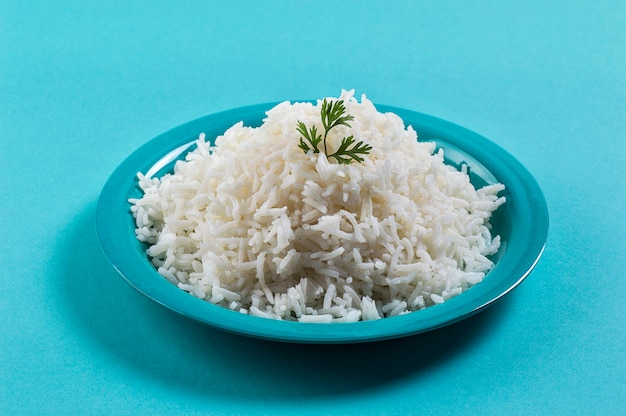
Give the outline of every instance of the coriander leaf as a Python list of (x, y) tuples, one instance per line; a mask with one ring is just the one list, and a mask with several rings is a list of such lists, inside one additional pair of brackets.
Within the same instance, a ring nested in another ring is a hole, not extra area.
[(305, 153), (312, 149), (313, 149), (314, 153), (319, 153), (318, 145), (322, 139), (322, 136), (317, 134), (317, 130), (316, 126), (312, 126), (308, 131), (304, 122), (298, 121), (298, 132), (310, 143), (311, 147), (310, 147), (304, 142), (301, 136), (299, 146)]
[(322, 123), (326, 131), (327, 132), (334, 127), (341, 125), (345, 125), (349, 127), (348, 121), (354, 120), (354, 117), (351, 115), (342, 116), (346, 111), (343, 101), (338, 100), (330, 103), (324, 98), (322, 105), (321, 114), (322, 119)]
[(351, 148), (349, 146), (355, 143), (353, 136), (344, 137), (337, 151), (328, 157), (333, 157), (337, 160), (339, 164), (350, 164), (354, 159), (358, 162), (363, 162), (364, 160), (360, 155), (364, 155), (369, 154), (369, 151), (373, 149), (371, 146), (366, 144), (362, 141), (360, 141)]
[(368, 155), (372, 147), (360, 141), (354, 145), (355, 139), (351, 136), (343, 138), (339, 147), (335, 153), (328, 155), (326, 139), (330, 130), (335, 127), (341, 125), (351, 127), (349, 121), (355, 120), (353, 116), (346, 113), (344, 102), (340, 100), (329, 101), (324, 97), (321, 107), (321, 119), (324, 130), (324, 135), (318, 134), (316, 126), (312, 126), (309, 130), (303, 122), (299, 121), (297, 129), (301, 136), (298, 146), (306, 153), (311, 149), (315, 153), (319, 153), (318, 144), (323, 141), (324, 151), (328, 158), (334, 157), (339, 164), (349, 164), (354, 160), (361, 163), (365, 160), (359, 155)]

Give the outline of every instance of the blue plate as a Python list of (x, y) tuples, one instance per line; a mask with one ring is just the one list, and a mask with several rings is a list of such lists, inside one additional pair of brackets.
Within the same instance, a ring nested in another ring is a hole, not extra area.
[(204, 132), (207, 138), (214, 138), (239, 121), (252, 128), (261, 125), (266, 111), (278, 103), (268, 103), (235, 109), (203, 117), (175, 128), (153, 139), (131, 154), (113, 173), (106, 183), (99, 198), (96, 215), (97, 231), (103, 251), (120, 274), (135, 288), (153, 300), (185, 316), (219, 329), (243, 335), (279, 341), (301, 343), (348, 343), (367, 342), (408, 336), (442, 327), (473, 315), (507, 294), (525, 279), (537, 263), (543, 251), (548, 236), (548, 210), (542, 191), (533, 177), (514, 157), (488, 139), (452, 123), (413, 111), (383, 105), (377, 106), (378, 111), (395, 113), (416, 130), (420, 141), (434, 141), (438, 147), (444, 148), (446, 163), (456, 166), (468, 164), (472, 183), (477, 187), (498, 182), (505, 184), (507, 202), (497, 210), (492, 219), (494, 233), (501, 236), (503, 243), (499, 251), (493, 258), (495, 265), (482, 282), (444, 303), (404, 315), (374, 321), (323, 324), (280, 321), (244, 315), (199, 299), (179, 289), (158, 274), (149, 261), (145, 252), (146, 247), (135, 238), (133, 220), (128, 199), (141, 196), (136, 177), (137, 172), (160, 175), (172, 170), (175, 161), (181, 159), (192, 148), (199, 134)]

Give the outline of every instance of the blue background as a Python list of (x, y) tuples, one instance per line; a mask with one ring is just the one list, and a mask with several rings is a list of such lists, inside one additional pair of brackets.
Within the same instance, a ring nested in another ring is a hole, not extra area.
[[(2, 245), (0, 291), (0, 414), (387, 414), (620, 414), (626, 397), (626, 243), (625, 196), (626, 124), (626, 1), (568, 1), (262, 2), (180, 2), (1, 1), (0, 6), (0, 228)], [(502, 302), (466, 321), (426, 334), (399, 340), (352, 346), (317, 346), (278, 344), (223, 333), (192, 322), (143, 297), (118, 276), (99, 249), (94, 223), (96, 201), (107, 177), (127, 155), (156, 135), (192, 119), (226, 109), (263, 102), (338, 95), (343, 87), (376, 101), (445, 118), (484, 135), (513, 154), (533, 173), (545, 193), (551, 216), (550, 235), (544, 256), (531, 276)]]

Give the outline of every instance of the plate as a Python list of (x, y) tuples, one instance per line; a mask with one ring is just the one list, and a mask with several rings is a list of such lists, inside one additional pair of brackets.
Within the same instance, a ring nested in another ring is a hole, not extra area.
[(347, 343), (368, 342), (414, 335), (448, 325), (473, 315), (500, 299), (520, 284), (535, 267), (544, 249), (548, 233), (548, 212), (546, 202), (540, 187), (526, 168), (505, 150), (482, 136), (450, 122), (417, 112), (385, 105), (376, 105), (379, 112), (394, 112), (416, 130), (420, 141), (432, 141), (444, 150), (446, 163), (456, 166), (467, 164), (472, 182), (476, 187), (498, 182), (505, 184), (507, 202), (494, 213), (491, 221), (495, 233), (501, 236), (503, 243), (499, 251), (493, 258), (495, 265), (482, 282), (443, 303), (404, 315), (379, 320), (350, 323), (305, 323), (274, 320), (242, 314), (199, 299), (176, 287), (156, 272), (145, 253), (146, 246), (135, 238), (133, 220), (128, 199), (140, 197), (141, 193), (137, 185), (136, 174), (140, 172), (159, 176), (172, 170), (176, 160), (182, 159), (193, 146), (199, 134), (204, 132), (207, 138), (214, 138), (239, 121), (252, 128), (261, 125), (266, 111), (279, 103), (266, 103), (226, 111), (196, 119), (162, 134), (143, 145), (122, 162), (106, 182), (98, 201), (96, 216), (96, 227), (102, 249), (112, 264), (127, 281), (140, 292), (157, 302), (185, 316), (218, 329), (242, 335), (278, 341), (300, 343)]

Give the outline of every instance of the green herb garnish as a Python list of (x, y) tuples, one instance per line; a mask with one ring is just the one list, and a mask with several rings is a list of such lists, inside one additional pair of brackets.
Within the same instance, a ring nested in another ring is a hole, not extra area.
[(368, 155), (372, 147), (360, 141), (355, 144), (355, 139), (351, 136), (342, 138), (341, 143), (336, 152), (332, 154), (328, 154), (326, 141), (329, 131), (336, 126), (343, 125), (351, 127), (348, 122), (354, 120), (353, 116), (346, 113), (345, 107), (343, 101), (339, 100), (331, 102), (324, 99), (322, 103), (321, 112), (321, 119), (324, 130), (324, 135), (318, 134), (317, 127), (313, 126), (308, 129), (304, 123), (299, 120), (297, 129), (301, 136), (299, 146), (306, 154), (310, 149), (315, 153), (319, 153), (318, 144), (323, 141), (323, 148), (324, 152), (328, 158), (334, 157), (339, 164), (349, 164), (354, 160), (362, 163), (364, 159), (360, 155)]

